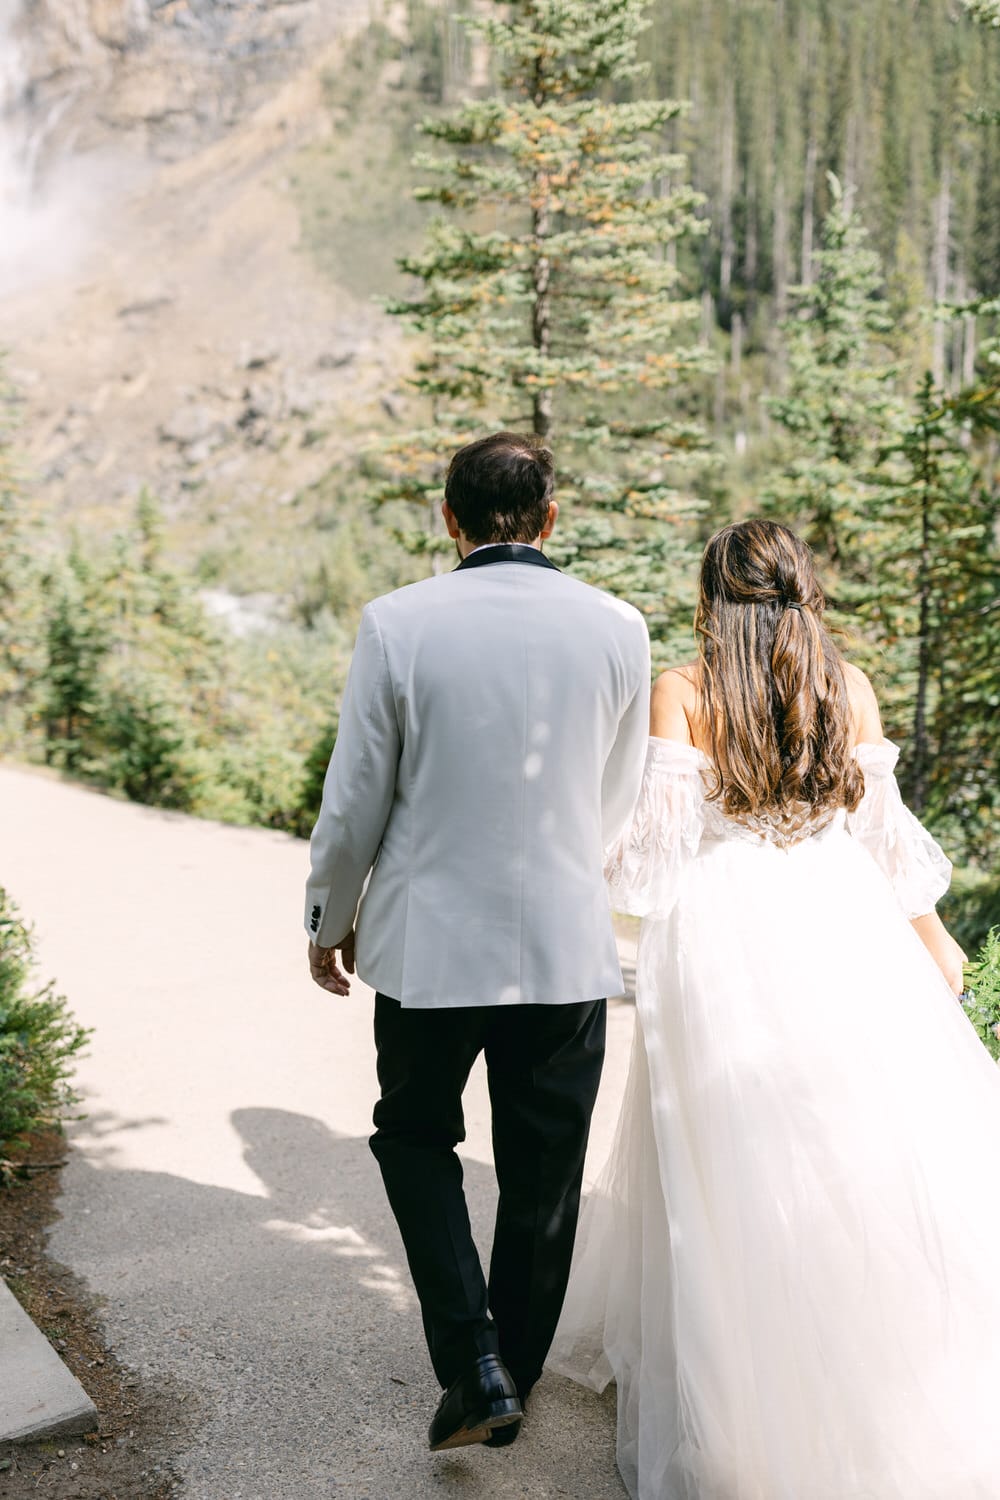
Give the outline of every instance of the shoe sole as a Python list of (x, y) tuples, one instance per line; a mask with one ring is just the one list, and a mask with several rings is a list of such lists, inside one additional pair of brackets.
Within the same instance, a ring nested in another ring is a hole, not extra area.
[(465, 1424), (446, 1438), (430, 1447), (430, 1452), (441, 1452), (460, 1447), (482, 1444), (496, 1429), (508, 1426), (520, 1420), (524, 1415), (519, 1403), (506, 1402), (502, 1405), (515, 1409), (503, 1411), (491, 1412), (479, 1422), (471, 1425)]

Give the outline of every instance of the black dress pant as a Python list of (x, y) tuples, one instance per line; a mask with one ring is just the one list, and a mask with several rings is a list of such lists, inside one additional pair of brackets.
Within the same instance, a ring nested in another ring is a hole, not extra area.
[[(382, 994), (376, 996), (375, 1029), (381, 1097), (374, 1110), (375, 1133), (370, 1140), (404, 1244), (435, 1372), (445, 1388), (481, 1354), (500, 1353), (523, 1397), (538, 1378), (560, 1314), (568, 1278), (577, 1221), (586, 1143), (604, 1057), (606, 1002), (413, 1010)], [(478, 1052), (485, 1051), (492, 1111), (492, 1133), (499, 1199), (488, 1285), (471, 1233), (460, 1161), (453, 1148), (465, 1138), (461, 1095)]]

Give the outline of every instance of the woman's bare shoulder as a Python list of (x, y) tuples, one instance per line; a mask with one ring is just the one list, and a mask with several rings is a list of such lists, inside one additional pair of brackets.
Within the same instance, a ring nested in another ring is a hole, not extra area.
[(853, 705), (855, 701), (862, 702), (874, 700), (875, 694), (871, 682), (863, 670), (846, 659), (842, 659), (843, 673), (849, 696)]
[(844, 676), (855, 729), (855, 742), (879, 743), (883, 737), (879, 707), (874, 689), (868, 677), (860, 668), (845, 660), (843, 664)]
[(698, 686), (700, 667), (698, 661), (667, 669), (653, 683), (651, 706), (651, 732), (655, 737), (679, 740), (688, 743), (693, 743), (691, 728), (698, 706)]
[(693, 661), (668, 668), (658, 676), (654, 683), (654, 691), (658, 689), (665, 692), (686, 693), (692, 696), (696, 695), (702, 666), (698, 660)]

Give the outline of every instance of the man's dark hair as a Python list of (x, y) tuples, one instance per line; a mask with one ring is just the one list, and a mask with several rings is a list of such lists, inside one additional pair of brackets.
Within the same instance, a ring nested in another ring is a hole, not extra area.
[(545, 523), (554, 487), (553, 454), (538, 437), (503, 431), (471, 442), (454, 453), (446, 478), (445, 497), (466, 538), (477, 545), (499, 542), (532, 542), (538, 537)]

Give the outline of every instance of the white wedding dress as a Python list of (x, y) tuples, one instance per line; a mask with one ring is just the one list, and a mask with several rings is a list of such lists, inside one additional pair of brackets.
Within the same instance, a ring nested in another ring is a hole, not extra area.
[(1000, 1490), (1000, 1075), (906, 917), (929, 911), (948, 885), (949, 861), (900, 800), (893, 772), (898, 752), (888, 742), (857, 747), (866, 789), (859, 808), (785, 846), (774, 829), (741, 826), (704, 797), (702, 752), (676, 742), (651, 740), (639, 808), (608, 870), (614, 907), (644, 917), (639, 941), (636, 1040), (617, 1138), (602, 1178), (584, 1206), (570, 1286), (549, 1365), (598, 1389), (617, 1381), (619, 1469), (636, 1500), (998, 1500)]

